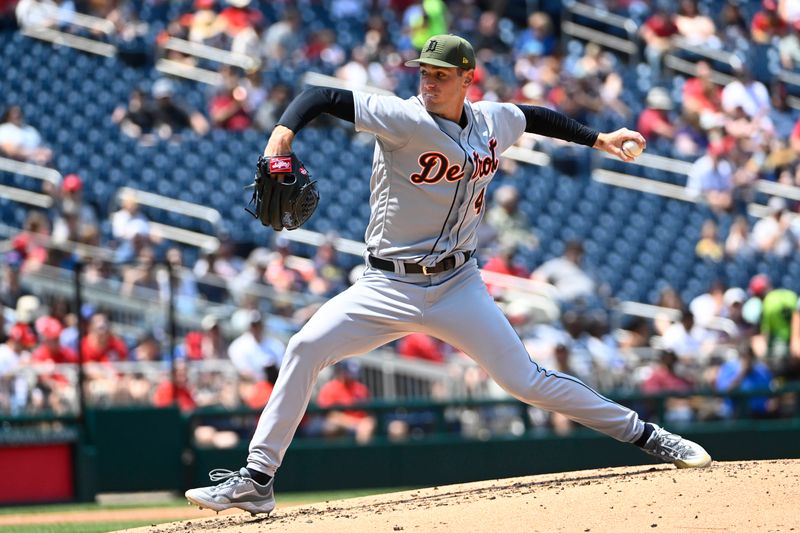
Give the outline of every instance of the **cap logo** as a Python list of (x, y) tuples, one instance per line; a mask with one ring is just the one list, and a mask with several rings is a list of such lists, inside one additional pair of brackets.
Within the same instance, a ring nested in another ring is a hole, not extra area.
[(274, 157), (269, 159), (270, 169), (270, 173), (284, 173), (292, 171), (292, 162), (291, 157)]
[(430, 40), (426, 49), (425, 52), (431, 52), (436, 51), (437, 45), (438, 47), (438, 42), (435, 40)]
[(469, 64), (469, 60), (465, 57), (462, 57), (462, 63), (465, 64)]

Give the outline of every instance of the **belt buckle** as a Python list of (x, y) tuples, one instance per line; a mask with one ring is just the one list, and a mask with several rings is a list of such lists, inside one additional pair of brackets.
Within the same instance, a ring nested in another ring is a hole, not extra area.
[(424, 265), (422, 265), (422, 273), (429, 276), (434, 274), (434, 272), (430, 272), (428, 271), (428, 267)]

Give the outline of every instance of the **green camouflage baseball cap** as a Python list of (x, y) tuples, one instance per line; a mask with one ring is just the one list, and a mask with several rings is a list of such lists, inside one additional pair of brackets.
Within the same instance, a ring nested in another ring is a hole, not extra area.
[(405, 65), (410, 67), (417, 66), (424, 64), (441, 67), (451, 67), (467, 69), (467, 70), (475, 68), (476, 64), (474, 50), (470, 43), (464, 39), (455, 35), (449, 34), (434, 36), (428, 39), (423, 47), (419, 58), (406, 62)]

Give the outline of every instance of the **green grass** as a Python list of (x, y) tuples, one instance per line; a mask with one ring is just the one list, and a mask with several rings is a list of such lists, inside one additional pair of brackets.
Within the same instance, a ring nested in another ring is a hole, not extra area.
[[(67, 522), (52, 524), (31, 524), (7, 526), (0, 525), (0, 533), (102, 533), (174, 521), (169, 519), (96, 522)], [(102, 505), (94, 503), (74, 503), (20, 506), (0, 508), (0, 515), (25, 515), (82, 511), (89, 512), (93, 511), (124, 510), (143, 508), (157, 508), (187, 506), (186, 500), (178, 498), (154, 503), (147, 503)], [(414, 487), (401, 487), (397, 488), (369, 489), (318, 492), (278, 493), (278, 505), (285, 504), (304, 504), (331, 501), (409, 490)]]
[(8, 526), (0, 526), (0, 532), (5, 533), (104, 533), (112, 531), (148, 526), (155, 524), (166, 522), (170, 522), (172, 520), (153, 520), (145, 521), (140, 520), (136, 521), (88, 522), (82, 522), (55, 524), (35, 524)]
[[(90, 511), (124, 509), (169, 507), (187, 506), (187, 502), (183, 497), (151, 503), (111, 504), (102, 505), (95, 503), (74, 503), (35, 505), (28, 505), (9, 507), (0, 507), (0, 515), (32, 514), (77, 511)], [(409, 490), (416, 487), (400, 487), (396, 488), (358, 489), (338, 491), (310, 492), (276, 493), (279, 506), (282, 502), (289, 503), (312, 503), (345, 499)]]
[(118, 509), (152, 508), (169, 507), (176, 507), (187, 504), (185, 499), (175, 499), (143, 504), (142, 503), (120, 504), (108, 504), (102, 505), (90, 502), (84, 503), (70, 503), (56, 504), (34, 505), (26, 505), (10, 507), (0, 507), (0, 515), (8, 515), (48, 513), (79, 511), (113, 510)]

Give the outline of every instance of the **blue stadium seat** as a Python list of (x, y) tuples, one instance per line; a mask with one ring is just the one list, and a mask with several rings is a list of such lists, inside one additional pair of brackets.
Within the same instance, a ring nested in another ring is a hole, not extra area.
[[(253, 130), (237, 133), (215, 130), (203, 138), (187, 133), (181, 143), (161, 142), (146, 148), (122, 135), (109, 119), (114, 106), (124, 105), (133, 86), (147, 87), (161, 75), (150, 66), (135, 69), (114, 58), (103, 58), (29, 39), (16, 33), (0, 32), (0, 57), (4, 59), (3, 100), (23, 102), (28, 117), (57, 152), (55, 163), (61, 172), (85, 171), (101, 184), (91, 189), (99, 198), (110, 198), (120, 185), (128, 185), (211, 205), (222, 212), (235, 236), (249, 240), (258, 226), (237, 203), (249, 195), (241, 188), (252, 179), (254, 155), (263, 148), (264, 134)], [(686, 295), (702, 288), (709, 277), (720, 275), (743, 286), (758, 269), (775, 276), (776, 283), (800, 279), (800, 257), (775, 261), (759, 258), (728, 261), (720, 268), (700, 262), (693, 251), (702, 222), (712, 214), (705, 207), (600, 184), (582, 177), (566, 181), (553, 167), (520, 166), (514, 174), (496, 176), (490, 194), (502, 183), (514, 183), (522, 193), (521, 210), (529, 216), (543, 245), (525, 258), (533, 262), (562, 253), (564, 240), (577, 237), (585, 241), (586, 256), (622, 296), (647, 300), (661, 284), (669, 282)], [(295, 140), (295, 148), (304, 155), (312, 172), (319, 176), (323, 202), (310, 227), (322, 231), (337, 230), (360, 241), (369, 212), (367, 180), (374, 144), (352, 141), (347, 129), (308, 127)], [(324, 27), (334, 28), (345, 47), (362, 41), (367, 12), (352, 20), (331, 22), (327, 2), (311, 2), (305, 11), (305, 32)], [(133, 0), (153, 32), (192, 7), (192, 1), (156, 2)], [(619, 63), (617, 68), (625, 81), (625, 98), (636, 114), (651, 83), (647, 64), (632, 68)], [(602, 167), (683, 185), (683, 177), (605, 159)], [(200, 109), (207, 108), (207, 87), (187, 81), (176, 81), (179, 98)], [(281, 80), (294, 84), (302, 70), (312, 67), (308, 62), (267, 68), (263, 74), (269, 85)], [(500, 56), (486, 65), (490, 73), (512, 78), (511, 61)], [(750, 51), (761, 59), (756, 68), (773, 68), (774, 52), (753, 46)], [(579, 40), (566, 40), (566, 60), (573, 61), (582, 55), (584, 46)], [(271, 22), (279, 15), (283, 5), (263, 1), (257, 4)], [(398, 94), (415, 92), (414, 74), (402, 74)], [(665, 87), (679, 93), (685, 78), (677, 76)], [(731, 218), (721, 217), (719, 235), (726, 235)], [(392, 16), (387, 21), (395, 37), (401, 28)], [(353, 168), (363, 172), (363, 181), (353, 182)], [(710, 8), (721, 5), (721, 0), (703, 3)]]

